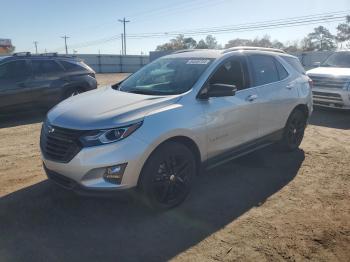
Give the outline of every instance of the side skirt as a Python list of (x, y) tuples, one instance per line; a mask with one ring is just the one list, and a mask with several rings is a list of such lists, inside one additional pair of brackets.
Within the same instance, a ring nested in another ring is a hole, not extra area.
[(211, 158), (203, 162), (203, 168), (208, 170), (216, 167), (237, 158), (263, 148), (272, 144), (278, 141), (282, 138), (283, 133), (283, 129), (280, 130), (268, 135), (250, 142), (240, 145), (232, 149), (217, 156)]

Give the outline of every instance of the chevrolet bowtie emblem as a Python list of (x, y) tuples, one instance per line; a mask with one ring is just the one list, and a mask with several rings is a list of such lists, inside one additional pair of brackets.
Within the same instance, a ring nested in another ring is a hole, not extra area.
[(56, 130), (51, 126), (49, 126), (48, 129), (48, 133), (52, 133)]

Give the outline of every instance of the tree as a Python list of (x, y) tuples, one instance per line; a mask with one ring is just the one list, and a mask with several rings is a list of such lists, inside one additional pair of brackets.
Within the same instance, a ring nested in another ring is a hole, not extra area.
[(205, 39), (201, 39), (198, 43), (196, 47), (198, 49), (215, 49), (219, 48), (219, 46), (215, 37), (211, 35), (207, 35)]
[(205, 42), (209, 49), (214, 49), (218, 48), (218, 44), (216, 39), (215, 37), (211, 35), (207, 35), (205, 41)]
[(196, 48), (199, 49), (208, 49), (208, 46), (206, 42), (202, 39), (197, 43), (197, 44)]
[(252, 45), (252, 41), (248, 39), (243, 39), (238, 38), (230, 40), (229, 40), (227, 44), (226, 43), (225, 48), (228, 48), (240, 46), (250, 46)]
[(283, 50), (288, 53), (292, 53), (295, 52), (300, 51), (299, 45), (299, 41), (297, 40), (293, 41), (289, 41), (285, 43), (286, 47)]
[(253, 40), (252, 45), (256, 47), (262, 47), (271, 48), (272, 46), (271, 39), (270, 41), (271, 37), (268, 35), (264, 35), (261, 39), (257, 37)]
[[(334, 41), (335, 37), (330, 33), (328, 29), (322, 26), (320, 26), (316, 28), (315, 27), (314, 32), (308, 34), (307, 39), (305, 39), (306, 42), (308, 47), (314, 50), (318, 50), (322, 51), (327, 50), (332, 50), (336, 48), (335, 42)], [(313, 50), (309, 50), (307, 51), (311, 51)]]
[(173, 50), (190, 49), (194, 48), (197, 46), (197, 42), (192, 38), (191, 37), (187, 38), (184, 37), (184, 35), (180, 35), (175, 38), (170, 40), (171, 41), (162, 45), (157, 46), (156, 50), (159, 51)]
[(349, 14), (346, 18), (346, 23), (339, 24), (337, 28), (337, 34), (336, 39), (340, 44), (341, 42), (341, 47), (344, 42), (350, 41), (350, 16)]
[(283, 43), (277, 40), (275, 40), (272, 42), (272, 46), (273, 48), (282, 49), (280, 50), (285, 49), (285, 47)]

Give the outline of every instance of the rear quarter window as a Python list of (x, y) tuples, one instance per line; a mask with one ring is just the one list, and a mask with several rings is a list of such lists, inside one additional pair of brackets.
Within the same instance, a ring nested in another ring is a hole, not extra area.
[(287, 78), (289, 75), (289, 74), (282, 64), (279, 61), (275, 60), (276, 65), (279, 76), (279, 80), (283, 80)]
[(60, 62), (67, 72), (68, 71), (72, 72), (81, 71), (87, 71), (87, 69), (77, 63), (66, 61), (63, 60), (61, 61)]
[(282, 56), (282, 60), (283, 59), (290, 65), (298, 72), (302, 74), (305, 74), (305, 70), (301, 63), (300, 62), (298, 58), (292, 57)]

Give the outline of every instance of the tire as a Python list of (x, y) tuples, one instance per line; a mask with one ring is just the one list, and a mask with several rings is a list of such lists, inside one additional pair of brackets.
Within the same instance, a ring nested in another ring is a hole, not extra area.
[(307, 122), (307, 118), (304, 113), (300, 110), (296, 108), (291, 114), (288, 119), (287, 123), (284, 129), (282, 138), (280, 142), (281, 149), (285, 151), (290, 151), (288, 152), (294, 151), (299, 148), (304, 136), (304, 132), (306, 127)]
[(146, 197), (146, 201), (152, 208), (159, 209), (168, 209), (176, 206), (182, 203), (187, 197), (190, 192), (196, 172), (196, 162), (193, 154), (190, 149), (180, 143), (172, 142), (166, 142), (154, 151), (146, 162), (146, 163), (141, 173), (140, 182), (140, 187)]

